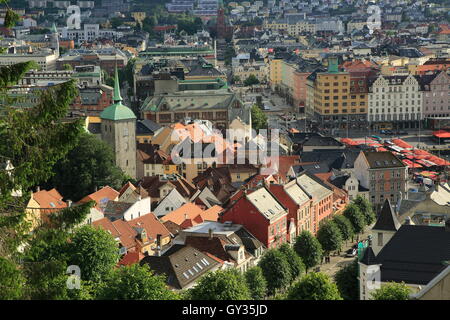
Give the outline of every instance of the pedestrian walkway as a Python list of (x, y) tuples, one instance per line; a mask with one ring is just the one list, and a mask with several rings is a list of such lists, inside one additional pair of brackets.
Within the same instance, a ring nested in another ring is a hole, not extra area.
[[(316, 267), (320, 267), (320, 271), (332, 277), (334, 276), (334, 274), (344, 266), (351, 263), (356, 257), (345, 257), (347, 250), (351, 248), (357, 242), (355, 237), (353, 242), (347, 240), (347, 244), (344, 243), (340, 256), (334, 255), (336, 256), (330, 255), (330, 263), (324, 263)], [(367, 239), (368, 236), (371, 232), (371, 226), (366, 227), (365, 233), (359, 236), (359, 240)]]

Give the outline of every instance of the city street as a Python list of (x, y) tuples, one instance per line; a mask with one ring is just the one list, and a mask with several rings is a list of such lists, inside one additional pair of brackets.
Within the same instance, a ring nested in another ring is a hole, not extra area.
[[(342, 251), (340, 256), (330, 256), (330, 263), (324, 263), (319, 265), (320, 271), (332, 277), (334, 276), (336, 272), (346, 265), (351, 263), (356, 257), (345, 257), (346, 251), (351, 248), (356, 243), (356, 239), (354, 242), (348, 241), (347, 240), (347, 244), (344, 243)], [(365, 228), (364, 234), (360, 235), (359, 238), (360, 240), (367, 239), (367, 238), (371, 232), (370, 231), (372, 226), (370, 226)]]

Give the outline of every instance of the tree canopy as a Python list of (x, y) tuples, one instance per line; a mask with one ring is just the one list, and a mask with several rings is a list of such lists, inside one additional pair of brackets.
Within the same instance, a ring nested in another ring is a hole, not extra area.
[(322, 273), (309, 273), (303, 277), (296, 283), (292, 286), (290, 290), (287, 298), (290, 300), (342, 300), (337, 287), (335, 283), (332, 282), (328, 276)]
[(342, 245), (342, 236), (339, 227), (335, 224), (333, 220), (325, 221), (321, 224), (317, 233), (317, 238), (325, 252), (329, 253), (333, 251), (337, 251), (341, 249)]
[(259, 263), (259, 265), (267, 282), (268, 292), (270, 294), (275, 294), (277, 290), (283, 289), (290, 285), (292, 279), (291, 270), (289, 263), (286, 259), (285, 255), (276, 249), (270, 249), (265, 252)]
[(302, 260), (292, 247), (288, 244), (284, 242), (278, 249), (284, 256), (285, 258), (289, 263), (291, 274), (292, 279), (290, 280), (294, 280), (305, 272), (305, 265), (304, 265)]
[(74, 148), (62, 159), (56, 163), (54, 169), (55, 175), (46, 183), (48, 187), (54, 187), (66, 198), (76, 201), (89, 194), (95, 191), (95, 189), (105, 185), (111, 186), (113, 188), (119, 189), (129, 179), (115, 164), (115, 160), (113, 152), (111, 148), (107, 143), (88, 133), (84, 133), (80, 137), (78, 142)]
[(340, 293), (344, 300), (359, 300), (359, 292), (358, 271), (358, 263), (356, 259), (350, 263), (344, 266), (339, 270), (338, 270), (334, 276), (335, 282), (337, 286)]
[(256, 131), (260, 129), (267, 129), (268, 125), (268, 119), (266, 115), (261, 109), (261, 108), (256, 105), (253, 105), (251, 109), (252, 124), (252, 128)]
[(262, 269), (258, 266), (254, 266), (246, 271), (245, 276), (246, 282), (248, 287), (250, 291), (251, 297), (256, 300), (261, 300), (265, 298), (267, 294), (267, 282), (263, 274)]
[(187, 297), (193, 300), (246, 300), (250, 299), (251, 295), (246, 283), (244, 276), (240, 272), (235, 269), (227, 269), (208, 273), (199, 280), (196, 286), (188, 291)]
[(352, 203), (350, 203), (345, 209), (343, 213), (343, 214), (351, 223), (356, 234), (357, 233), (363, 233), (364, 231), (365, 223), (365, 219), (359, 208), (356, 204)]
[(294, 249), (301, 258), (306, 268), (306, 271), (311, 268), (315, 266), (321, 262), (323, 251), (322, 247), (320, 243), (310, 232), (305, 230), (298, 236), (294, 245)]
[(153, 275), (153, 273), (147, 265), (140, 266), (139, 264), (134, 264), (135, 265), (121, 267), (113, 270), (107, 278), (99, 291), (100, 291), (98, 298), (104, 300), (172, 300), (177, 299), (177, 295), (172, 291), (167, 288), (164, 276)]
[(335, 215), (333, 218), (334, 223), (336, 224), (339, 229), (341, 233), (342, 239), (345, 241), (349, 240), (353, 237), (354, 233), (353, 227), (351, 223), (348, 218), (343, 215)]
[(358, 195), (353, 201), (353, 202), (360, 210), (360, 211), (364, 217), (366, 225), (370, 225), (375, 221), (376, 217), (375, 212), (371, 203), (365, 198), (360, 195)]
[(257, 77), (253, 74), (250, 74), (244, 81), (244, 86), (250, 86), (259, 84), (260, 82)]
[(391, 282), (386, 284), (382, 284), (380, 288), (375, 290), (371, 295), (373, 300), (409, 300), (409, 294), (411, 293), (411, 289), (403, 282), (399, 283)]

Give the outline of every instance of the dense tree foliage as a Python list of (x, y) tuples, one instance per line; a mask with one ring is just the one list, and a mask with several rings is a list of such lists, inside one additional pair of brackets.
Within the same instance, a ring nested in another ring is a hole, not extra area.
[(321, 245), (323, 250), (327, 253), (334, 251), (339, 251), (342, 246), (342, 236), (339, 227), (331, 220), (327, 220), (329, 221), (325, 221), (321, 224), (317, 233), (317, 238)]
[(147, 265), (140, 266), (139, 263), (131, 266), (126, 266), (113, 270), (103, 284), (98, 295), (98, 299), (113, 300), (172, 300), (177, 299), (177, 294), (168, 289), (163, 276), (154, 275)]
[(251, 297), (256, 300), (261, 300), (265, 298), (267, 294), (267, 282), (263, 274), (262, 270), (258, 265), (247, 270), (245, 274), (246, 283), (250, 291)]
[(380, 288), (375, 290), (371, 295), (373, 300), (409, 300), (409, 296), (412, 290), (404, 283), (400, 283), (390, 282), (392, 283), (382, 284)]
[(288, 299), (293, 300), (342, 300), (337, 287), (331, 280), (328, 276), (322, 273), (309, 273), (303, 277), (296, 283), (292, 286), (290, 290), (288, 295)]
[(252, 123), (252, 127), (256, 132), (260, 129), (267, 129), (268, 125), (268, 119), (266, 115), (257, 105), (253, 105), (251, 109)]
[(356, 204), (352, 203), (350, 203), (345, 209), (343, 213), (343, 214), (351, 223), (356, 234), (357, 233), (363, 233), (364, 231), (365, 223), (365, 219), (359, 208)]
[(77, 201), (88, 194), (94, 192), (96, 188), (107, 185), (113, 188), (120, 188), (129, 178), (115, 164), (115, 158), (111, 147), (103, 141), (92, 135), (86, 133), (81, 135), (78, 143), (64, 158), (57, 162), (54, 169), (55, 174), (47, 183), (48, 187), (54, 187), (66, 198)]
[(353, 202), (360, 210), (360, 211), (364, 217), (366, 225), (370, 225), (375, 221), (376, 217), (375, 212), (371, 203), (365, 198), (359, 195), (353, 200)]
[(244, 276), (240, 272), (235, 269), (228, 269), (226, 270), (220, 270), (213, 272), (211, 272), (201, 278), (198, 282), (196, 286), (188, 291), (187, 297), (193, 300), (246, 300), (250, 299), (251, 295), (246, 283)]
[(266, 251), (259, 263), (259, 265), (267, 282), (268, 294), (275, 294), (277, 290), (284, 289), (290, 285), (292, 279), (291, 270), (289, 263), (286, 259), (285, 255), (276, 249), (271, 249)]
[(288, 244), (284, 242), (278, 249), (285, 257), (285, 258), (289, 263), (292, 279), (293, 280), (302, 275), (305, 271), (305, 265), (304, 265), (302, 260), (292, 247)]
[(294, 245), (294, 249), (301, 258), (306, 268), (306, 271), (320, 263), (323, 255), (323, 250), (320, 243), (310, 232), (305, 230), (298, 236)]
[(260, 82), (256, 76), (252, 74), (250, 75), (245, 79), (243, 84), (245, 85), (243, 86), (250, 86), (259, 84)]
[(90, 226), (84, 226), (76, 230), (76, 231), (71, 240), (68, 249), (71, 264), (80, 266), (81, 272), (81, 279), (89, 281), (99, 281), (104, 279), (119, 260), (119, 255), (117, 242), (115, 240), (107, 231), (100, 228), (94, 228)]
[(333, 218), (333, 222), (336, 224), (339, 229), (341, 233), (342, 239), (345, 241), (349, 240), (353, 237), (354, 233), (353, 227), (349, 219), (347, 218), (343, 215), (335, 215)]
[(358, 271), (358, 263), (356, 258), (352, 263), (344, 266), (339, 270), (338, 270), (334, 276), (334, 279), (340, 293), (344, 300), (359, 300), (359, 292)]
[(7, 259), (0, 256), (0, 300), (13, 300), (20, 299), (24, 296), (23, 292), (25, 284), (25, 279), (21, 271), (18, 266), (13, 262)]

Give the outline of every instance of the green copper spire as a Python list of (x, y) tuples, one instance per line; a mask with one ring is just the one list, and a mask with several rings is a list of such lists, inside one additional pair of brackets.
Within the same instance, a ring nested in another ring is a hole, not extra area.
[(57, 29), (55, 23), (52, 24), (51, 32), (53, 33), (57, 33)]
[(115, 68), (115, 73), (114, 88), (114, 92), (113, 99), (114, 103), (120, 102), (123, 100), (120, 93), (119, 77), (118, 76), (117, 65)]

